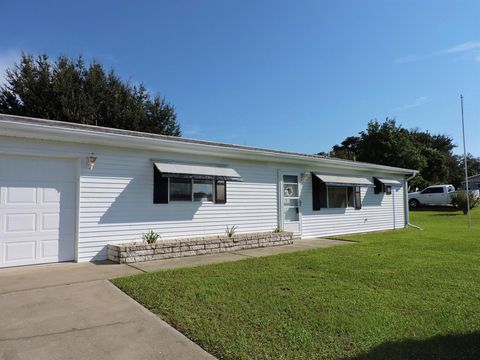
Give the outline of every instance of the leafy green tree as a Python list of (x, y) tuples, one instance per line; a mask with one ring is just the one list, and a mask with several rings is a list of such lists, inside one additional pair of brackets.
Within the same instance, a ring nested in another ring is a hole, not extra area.
[[(416, 129), (408, 130), (396, 124), (396, 120), (387, 118), (382, 124), (377, 121), (370, 121), (365, 131), (360, 132), (359, 136), (349, 136), (339, 145), (333, 146), (330, 156), (385, 165), (416, 169), (421, 173), (410, 182), (411, 188), (423, 188), (431, 184), (450, 183), (459, 188), (464, 180), (463, 158), (453, 154), (454, 144), (453, 139), (448, 136), (440, 134), (434, 134)], [(480, 159), (469, 154), (467, 161), (470, 176), (480, 173)]]
[(31, 55), (22, 54), (20, 61), (12, 68), (6, 70), (6, 83), (0, 87), (0, 112), (10, 114), (60, 120), (70, 122), (140, 131), (175, 136), (181, 136), (180, 126), (177, 122), (175, 108), (163, 98), (157, 96), (153, 97), (148, 93), (143, 85), (133, 85), (117, 76), (113, 70), (107, 72), (102, 65), (94, 61), (87, 65), (81, 56), (75, 59), (62, 56), (58, 57), (55, 61), (51, 61), (47, 55), (41, 55), (35, 58)]

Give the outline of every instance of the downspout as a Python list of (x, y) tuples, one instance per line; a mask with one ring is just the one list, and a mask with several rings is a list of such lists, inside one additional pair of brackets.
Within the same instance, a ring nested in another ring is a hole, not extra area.
[(405, 199), (405, 211), (406, 227), (412, 227), (419, 230), (423, 230), (423, 229), (416, 225), (410, 223), (409, 218), (409, 208), (408, 189), (408, 181), (409, 181), (415, 177), (418, 173), (418, 171), (414, 171), (412, 175), (409, 177), (405, 179), (404, 197)]

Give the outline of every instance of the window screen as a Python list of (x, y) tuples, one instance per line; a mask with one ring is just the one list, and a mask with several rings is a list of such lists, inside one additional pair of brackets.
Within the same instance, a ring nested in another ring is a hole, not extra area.
[(221, 204), (225, 204), (226, 202), (226, 182), (222, 180), (217, 180), (215, 183), (215, 203)]
[(192, 201), (192, 183), (191, 179), (186, 179), (170, 178), (170, 201)]
[(194, 180), (193, 183), (193, 193), (194, 201), (213, 201), (213, 181), (211, 180)]
[(347, 206), (347, 194), (346, 187), (328, 187), (328, 207), (331, 208), (346, 208)]

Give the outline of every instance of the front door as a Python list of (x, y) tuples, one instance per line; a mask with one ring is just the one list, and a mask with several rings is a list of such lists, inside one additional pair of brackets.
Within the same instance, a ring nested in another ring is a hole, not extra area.
[(298, 175), (288, 174), (283, 174), (281, 179), (282, 199), (282, 215), (283, 231), (290, 231), (296, 233), (300, 233), (301, 231), (300, 194), (300, 184)]

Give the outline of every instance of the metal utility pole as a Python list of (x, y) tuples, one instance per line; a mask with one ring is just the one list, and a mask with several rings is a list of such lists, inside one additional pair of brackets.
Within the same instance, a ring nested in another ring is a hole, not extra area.
[(471, 228), (470, 204), (469, 197), (469, 192), (468, 171), (467, 158), (466, 147), (465, 136), (464, 115), (463, 95), (460, 95), (461, 105), (462, 128), (463, 138), (464, 161), (465, 178), (466, 190), (467, 207), (468, 217), (468, 227)]

